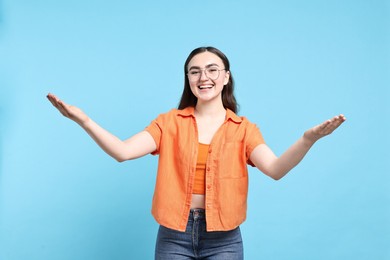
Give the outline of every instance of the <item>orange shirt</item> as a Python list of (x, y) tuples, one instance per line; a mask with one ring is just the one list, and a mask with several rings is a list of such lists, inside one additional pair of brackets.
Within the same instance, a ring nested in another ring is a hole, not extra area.
[[(227, 108), (225, 121), (215, 134), (209, 146), (206, 168), (205, 185), (206, 189), (205, 199), (207, 231), (225, 231), (234, 229), (242, 223), (246, 217), (248, 185), (248, 178), (247, 163), (254, 166), (249, 159), (251, 153), (255, 147), (264, 142), (261, 132), (256, 125), (250, 122), (244, 117), (240, 117)], [(158, 171), (152, 206), (152, 213), (157, 222), (166, 227), (180, 231), (185, 231), (191, 204), (198, 151), (198, 132), (193, 106), (182, 110), (173, 109), (167, 113), (159, 115), (145, 130), (149, 132), (155, 140), (157, 148), (152, 154), (159, 154)]]

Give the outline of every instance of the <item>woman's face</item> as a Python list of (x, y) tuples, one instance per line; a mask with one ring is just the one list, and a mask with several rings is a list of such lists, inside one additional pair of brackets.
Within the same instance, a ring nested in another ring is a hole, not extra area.
[(192, 93), (196, 96), (199, 102), (205, 102), (219, 99), (221, 102), (221, 95), (224, 85), (228, 84), (230, 73), (226, 71), (222, 60), (216, 55), (210, 52), (206, 51), (196, 55), (192, 58), (188, 64), (187, 70), (188, 74), (187, 75)]

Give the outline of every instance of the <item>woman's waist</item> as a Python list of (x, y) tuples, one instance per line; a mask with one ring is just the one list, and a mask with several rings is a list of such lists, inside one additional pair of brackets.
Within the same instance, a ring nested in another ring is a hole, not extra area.
[(192, 194), (191, 207), (191, 209), (205, 209), (205, 195), (201, 194)]

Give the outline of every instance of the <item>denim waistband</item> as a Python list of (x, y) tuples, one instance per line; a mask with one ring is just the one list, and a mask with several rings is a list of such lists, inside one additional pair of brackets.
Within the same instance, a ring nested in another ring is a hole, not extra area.
[(205, 214), (206, 216), (205, 209), (197, 208), (194, 209), (191, 209), (190, 211), (189, 218), (194, 220), (205, 219)]

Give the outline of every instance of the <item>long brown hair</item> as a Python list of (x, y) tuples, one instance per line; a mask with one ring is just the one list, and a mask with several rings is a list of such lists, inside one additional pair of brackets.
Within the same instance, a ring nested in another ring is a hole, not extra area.
[(225, 71), (229, 71), (230, 75), (228, 83), (224, 87), (222, 91), (222, 102), (225, 109), (227, 108), (231, 110), (237, 114), (238, 106), (236, 99), (234, 95), (234, 82), (232, 74), (230, 70), (230, 64), (228, 58), (221, 51), (216, 48), (208, 46), (210, 47), (200, 47), (193, 50), (189, 55), (184, 65), (184, 87), (180, 102), (178, 108), (179, 109), (183, 109), (190, 106), (195, 107), (197, 103), (197, 99), (192, 92), (190, 88), (189, 80), (187, 76), (188, 70), (187, 72), (187, 67), (192, 58), (196, 55), (200, 53), (208, 51), (218, 56), (222, 61), (225, 67)]

